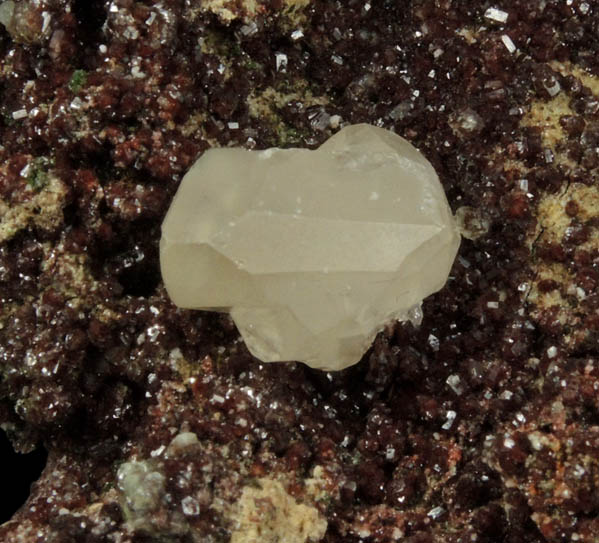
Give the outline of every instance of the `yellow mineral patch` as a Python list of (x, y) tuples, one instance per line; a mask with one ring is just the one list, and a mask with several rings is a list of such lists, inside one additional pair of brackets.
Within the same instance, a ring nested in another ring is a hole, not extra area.
[(522, 126), (529, 126), (540, 127), (542, 130), (543, 144), (556, 152), (556, 146), (564, 137), (564, 132), (559, 122), (560, 118), (564, 115), (571, 115), (574, 113), (569, 104), (569, 97), (562, 92), (549, 101), (540, 101), (533, 102), (529, 111), (523, 118), (521, 122)]
[[(567, 137), (559, 121), (563, 115), (575, 115), (576, 113), (570, 106), (570, 96), (563, 90), (548, 102), (540, 100), (532, 103), (530, 109), (520, 122), (524, 126), (540, 127), (542, 131), (543, 145), (553, 151), (556, 163), (571, 166), (576, 166), (560, 148), (559, 144)], [(579, 67), (568, 62), (564, 63), (550, 63), (551, 68), (565, 76), (572, 75), (577, 78), (596, 95), (599, 95), (599, 78), (588, 73)]]
[(282, 28), (286, 29), (289, 32), (306, 23), (305, 8), (310, 4), (311, 0), (284, 0), (283, 14), (284, 16), (281, 21)]
[(259, 94), (250, 96), (248, 100), (249, 112), (252, 117), (257, 118), (270, 118), (272, 121), (278, 119), (278, 115), (275, 111), (276, 108), (280, 108), (294, 100), (300, 101), (307, 107), (318, 105), (327, 105), (329, 100), (326, 96), (314, 96), (310, 90), (306, 88), (304, 82), (298, 82), (298, 88), (288, 93), (278, 91), (271, 87), (268, 88)]
[(258, 486), (246, 486), (243, 490), (241, 497), (236, 505), (236, 513), (233, 519), (234, 529), (231, 538), (231, 543), (302, 543), (319, 541), (324, 537), (327, 527), (327, 522), (315, 507), (299, 503), (287, 493), (281, 482), (268, 478), (258, 479)]
[(566, 229), (569, 225), (572, 219), (565, 213), (565, 206), (568, 200), (564, 195), (555, 194), (546, 194), (540, 201), (537, 208), (537, 214), (540, 228), (543, 230), (542, 235), (542, 240), (552, 242), (561, 242)]
[(75, 308), (83, 303), (83, 298), (92, 293), (97, 289), (97, 283), (93, 277), (89, 265), (89, 256), (85, 254), (74, 254), (63, 252), (62, 244), (57, 248), (46, 247), (44, 258), (41, 267), (42, 273), (46, 274), (54, 279), (52, 287), (69, 299), (69, 306)]
[[(543, 196), (538, 205), (537, 212), (539, 224), (542, 229), (542, 240), (560, 243), (566, 233), (566, 230), (570, 225), (572, 219), (566, 213), (565, 209), (568, 202), (573, 200), (578, 206), (577, 217), (579, 221), (584, 222), (599, 216), (599, 186), (589, 186), (579, 183), (573, 183), (564, 194), (547, 194)], [(595, 227), (591, 231), (591, 239), (586, 243), (593, 243), (599, 234)]]
[(206, 0), (201, 8), (214, 14), (225, 23), (229, 23), (239, 17), (243, 17), (247, 16), (251, 17), (256, 14), (257, 4), (256, 0), (243, 0), (241, 3), (234, 0)]
[(312, 473), (312, 477), (305, 480), (305, 486), (307, 495), (311, 497), (316, 502), (323, 502), (328, 500), (333, 496), (338, 496), (339, 492), (339, 487), (335, 484), (335, 480), (323, 466), (316, 466)]
[(329, 103), (327, 96), (314, 96), (310, 89), (306, 88), (305, 81), (298, 81), (295, 89), (289, 92), (278, 91), (271, 87), (268, 88), (258, 94), (252, 94), (248, 99), (248, 104), (250, 116), (273, 126), (278, 137), (278, 141), (273, 143), (279, 146), (297, 146), (300, 142), (295, 130), (287, 125), (282, 119), (278, 111), (288, 103), (295, 100), (301, 101), (306, 108), (315, 105), (325, 105)]
[(599, 77), (598, 77), (587, 72), (580, 67), (575, 65), (570, 62), (561, 62), (553, 61), (549, 63), (552, 69), (564, 76), (572, 75), (580, 80), (584, 86), (588, 87), (595, 95), (599, 95)]
[(578, 206), (577, 218), (583, 222), (595, 218), (599, 216), (599, 187), (595, 185), (590, 186), (582, 184), (573, 184), (569, 189), (566, 195), (567, 198), (575, 201)]
[[(583, 299), (587, 294), (577, 284), (574, 276), (562, 262), (547, 263), (534, 258), (535, 278), (527, 294), (527, 301), (537, 307), (530, 310), (534, 318), (540, 318), (548, 308), (558, 308), (555, 318), (561, 323), (574, 327), (578, 321), (576, 298)], [(561, 244), (573, 219), (566, 214), (566, 204), (572, 200), (577, 204), (577, 219), (582, 223), (599, 215), (599, 187), (575, 183), (570, 185), (566, 193), (556, 194), (547, 194), (542, 197), (537, 208), (538, 225), (535, 235), (530, 237), (529, 243), (532, 250), (536, 242), (541, 243), (545, 242)], [(578, 247), (591, 250), (599, 245), (599, 229), (591, 228), (589, 239)], [(540, 292), (539, 283), (547, 280), (555, 281), (557, 288), (547, 292)], [(566, 344), (577, 339), (572, 337), (564, 337)]]
[[(542, 310), (552, 307), (559, 307), (559, 312), (556, 317), (562, 324), (566, 324), (569, 319), (568, 313), (569, 309), (569, 303), (562, 297), (561, 290), (563, 286), (573, 284), (573, 278), (564, 265), (555, 262), (554, 264), (541, 266), (537, 267), (537, 274), (528, 295), (527, 300), (537, 306), (538, 310)], [(539, 283), (544, 280), (553, 280), (559, 285), (558, 289), (552, 290), (548, 292), (541, 292), (538, 287)], [(537, 312), (533, 310), (533, 317)]]
[(471, 45), (477, 42), (477, 36), (478, 32), (476, 30), (469, 27), (465, 27), (455, 32), (461, 36), (465, 39), (467, 43)]
[[(202, 5), (202, 10), (208, 11), (214, 14), (223, 22), (227, 24), (238, 18), (249, 19), (268, 9), (263, 1), (255, 0), (205, 0)], [(309, 4), (311, 0), (283, 0), (282, 12), (287, 15), (299, 12)]]
[(188, 117), (184, 124), (179, 127), (180, 132), (185, 136), (188, 137), (194, 134), (200, 134), (203, 139), (209, 143), (211, 147), (220, 147), (221, 145), (217, 139), (209, 137), (205, 132), (204, 126), (206, 122), (206, 115), (203, 113), (194, 113)]
[(294, 10), (297, 9), (301, 9), (309, 5), (310, 4), (310, 0), (284, 0), (284, 4), (286, 8), (286, 9), (290, 9)]
[(49, 175), (47, 184), (40, 192), (35, 194), (27, 201), (14, 205), (10, 205), (0, 199), (0, 243), (10, 239), (21, 230), (31, 225), (35, 226), (43, 230), (51, 230), (58, 227), (63, 220), (62, 210), (64, 206), (67, 191), (63, 182), (55, 176)]

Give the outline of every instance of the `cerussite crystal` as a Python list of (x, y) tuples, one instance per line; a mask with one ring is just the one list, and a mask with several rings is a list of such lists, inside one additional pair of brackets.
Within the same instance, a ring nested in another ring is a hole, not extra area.
[(459, 245), (460, 239), (442, 187), (432, 166), (408, 141), (387, 130), (362, 124), (345, 127), (314, 151), (302, 149), (252, 151), (236, 148), (211, 149), (204, 154), (185, 176), (163, 223), (160, 250), (162, 275), (170, 297), (179, 307), (229, 311), (252, 354), (264, 361), (299, 360), (319, 369), (338, 370), (358, 362), (379, 330), (392, 319), (406, 319), (410, 309), (444, 285)]

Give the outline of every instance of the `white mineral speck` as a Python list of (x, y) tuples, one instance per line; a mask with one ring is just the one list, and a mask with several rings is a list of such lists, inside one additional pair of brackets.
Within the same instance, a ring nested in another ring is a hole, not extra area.
[(159, 456), (164, 452), (166, 448), (165, 445), (162, 445), (155, 449), (150, 452), (150, 456), (154, 458)]
[(389, 117), (394, 120), (402, 120), (412, 111), (414, 107), (411, 101), (404, 101), (394, 107), (389, 113)]
[(161, 330), (161, 326), (157, 324), (156, 324), (152, 326), (151, 326), (146, 330), (146, 334), (150, 341), (151, 342), (155, 342), (159, 335)]
[(150, 464), (145, 461), (133, 461), (123, 463), (119, 468), (117, 473), (118, 485), (125, 497), (127, 504), (131, 510), (142, 514), (153, 510), (157, 508), (164, 492), (166, 479), (162, 473), (153, 470)]
[(475, 132), (480, 130), (483, 128), (484, 122), (481, 116), (475, 111), (470, 108), (466, 108), (460, 112), (457, 120), (459, 125), (460, 129), (466, 132)]
[(285, 72), (288, 63), (288, 59), (287, 55), (283, 53), (277, 52), (275, 55), (276, 70), (281, 72)]
[(292, 40), (297, 41), (295, 40), (301, 39), (304, 35), (303, 31), (299, 29), (292, 32), (291, 35)]
[(84, 103), (79, 97), (75, 97), (71, 102), (70, 104), (70, 108), (74, 110), (79, 110), (83, 108)]
[(504, 390), (499, 396), (500, 399), (505, 400), (510, 400), (513, 396), (513, 392), (509, 390)]
[(235, 122), (228, 122), (228, 128), (232, 130), (236, 130), (239, 129), (239, 123)]
[(42, 12), (42, 16), (43, 22), (41, 32), (45, 33), (49, 26), (51, 20), (51, 16), (49, 12), (45, 11)]
[(22, 109), (12, 112), (12, 118), (15, 120), (19, 120), (28, 116), (27, 110), (25, 109)]
[(551, 359), (556, 357), (557, 355), (557, 348), (556, 346), (552, 346), (547, 349), (547, 357)]
[(457, 395), (461, 395), (463, 392), (463, 388), (459, 375), (455, 374), (451, 374), (453, 375), (448, 376), (446, 380), (446, 382), (454, 392)]
[(240, 30), (243, 35), (245, 36), (249, 36), (253, 35), (258, 32), (258, 26), (255, 21), (251, 21), (247, 24), (242, 26)]
[(543, 440), (544, 436), (543, 436), (538, 432), (534, 431), (536, 432), (532, 432), (527, 435), (529, 441), (531, 445), (534, 450), (539, 451), (543, 448)]
[(127, 26), (123, 31), (123, 35), (125, 38), (133, 41), (138, 39), (139, 37), (139, 33), (137, 29), (135, 27), (131, 26)]
[(28, 349), (25, 354), (24, 361), (26, 366), (30, 367), (34, 367), (37, 363), (37, 357), (34, 351), (30, 349)]
[(181, 504), (183, 513), (187, 516), (197, 516), (200, 512), (200, 508), (199, 504), (196, 499), (191, 496), (187, 496), (182, 500)]
[(450, 410), (448, 410), (446, 416), (447, 420), (446, 421), (442, 426), (443, 430), (449, 430), (453, 424), (457, 416), (457, 415), (456, 411)]
[(503, 43), (509, 52), (511, 53), (515, 52), (517, 48), (516, 47), (514, 43), (508, 35), (505, 34), (501, 36), (501, 39)]
[(407, 315), (407, 320), (412, 323), (413, 326), (417, 327), (421, 325), (424, 316), (422, 309), (422, 304), (418, 303), (413, 306), (408, 310)]
[(489, 7), (485, 12), (484, 17), (490, 20), (501, 23), (505, 23), (508, 18), (508, 13), (502, 10), (493, 7)]
[(561, 89), (561, 87), (558, 81), (556, 79), (551, 86), (545, 86), (545, 88), (551, 97), (553, 97), (560, 93)]
[(131, 73), (132, 77), (140, 79), (146, 77), (146, 74), (142, 71), (140, 70), (139, 65), (136, 64), (132, 66)]
[(198, 439), (196, 434), (192, 432), (181, 432), (174, 437), (170, 443), (167, 450), (167, 454), (170, 456), (175, 456), (180, 454), (187, 450), (197, 447), (200, 443)]
[(320, 130), (325, 130), (329, 125), (330, 119), (330, 115), (325, 111), (320, 111), (310, 116), (309, 115), (310, 123), (313, 128)]
[(437, 506), (430, 510), (427, 514), (427, 516), (434, 520), (435, 519), (439, 518), (445, 511), (445, 509), (441, 506)]
[(435, 335), (431, 334), (428, 337), (428, 342), (433, 351), (438, 351), (440, 346), (440, 341)]

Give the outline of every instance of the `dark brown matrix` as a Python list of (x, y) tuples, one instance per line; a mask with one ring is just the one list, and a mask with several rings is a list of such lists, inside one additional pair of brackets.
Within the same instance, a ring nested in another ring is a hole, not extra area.
[[(76, 543), (224, 542), (239, 535), (241, 496), (265, 477), (280, 480), (291, 498), (315, 510), (327, 523), (325, 543), (595, 542), (599, 538), (599, 6), (591, 0), (484, 1), (418, 0), (325, 1), (21, 0), (19, 22), (0, 29), (0, 422), (17, 450), (25, 452), (42, 443), (49, 453), (48, 464), (25, 505), (0, 530), (0, 540), (15, 543)], [(400, 324), (381, 333), (360, 364), (339, 373), (323, 373), (298, 364), (260, 364), (249, 355), (227, 315), (176, 309), (161, 284), (158, 263), (159, 227), (182, 175), (201, 153), (212, 146), (318, 146), (342, 125), (364, 122), (394, 130), (417, 146), (435, 166), (454, 212), (460, 209), (472, 239), (464, 239), (447, 286), (425, 302), (423, 325)], [(116, 474), (136, 460), (155, 482), (153, 500), (135, 510)], [(174, 454), (168, 444), (181, 432), (195, 433), (200, 444)]]

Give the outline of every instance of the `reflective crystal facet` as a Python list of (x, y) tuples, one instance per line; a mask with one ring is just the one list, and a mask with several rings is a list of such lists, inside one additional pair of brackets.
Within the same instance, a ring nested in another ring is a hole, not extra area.
[(185, 176), (163, 223), (160, 250), (162, 276), (171, 299), (180, 307), (230, 312), (250, 352), (263, 361), (299, 360), (319, 369), (338, 370), (358, 362), (376, 335), (389, 321), (407, 319), (412, 308), (445, 284), (459, 245), (459, 236), (442, 187), (432, 166), (409, 142), (389, 131), (366, 124), (345, 127), (316, 150), (299, 149), (251, 151), (234, 147), (207, 150)]

